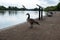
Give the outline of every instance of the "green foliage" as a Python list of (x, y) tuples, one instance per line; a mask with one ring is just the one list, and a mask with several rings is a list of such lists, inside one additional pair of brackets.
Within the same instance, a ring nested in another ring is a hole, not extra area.
[(44, 9), (47, 11), (55, 11), (56, 10), (56, 6), (51, 6)]
[(34, 8), (35, 11), (39, 10), (39, 8)]
[(60, 3), (58, 3), (58, 5), (56, 7), (59, 12), (60, 10)]
[(10, 6), (7, 8), (3, 6), (0, 6), (0, 10), (26, 10), (25, 6), (22, 7), (24, 8), (19, 8)]
[(1, 6), (0, 5), (0, 10), (5, 10), (6, 8), (7, 7)]
[(16, 7), (12, 7), (10, 6), (6, 9), (11, 10), (18, 10), (18, 8)]
[(45, 8), (44, 10), (47, 11), (60, 11), (60, 3), (59, 3), (55, 6), (50, 6)]

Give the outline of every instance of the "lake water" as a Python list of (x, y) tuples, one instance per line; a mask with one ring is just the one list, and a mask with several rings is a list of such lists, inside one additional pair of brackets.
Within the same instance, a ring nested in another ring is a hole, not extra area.
[[(39, 12), (37, 11), (0, 11), (0, 29), (6, 28), (13, 25), (19, 24), (25, 22), (26, 22), (27, 17), (26, 13), (30, 13), (31, 17), (31, 18), (35, 19), (39, 17), (38, 16)], [(45, 16), (45, 12), (43, 12), (43, 16)]]

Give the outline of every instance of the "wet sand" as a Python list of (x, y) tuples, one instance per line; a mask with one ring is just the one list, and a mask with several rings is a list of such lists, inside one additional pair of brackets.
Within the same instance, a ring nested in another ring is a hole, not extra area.
[(46, 19), (42, 20), (35, 20), (37, 21), (41, 24), (39, 25), (33, 25), (35, 26), (31, 29), (29, 28), (30, 26), (27, 22), (13, 26), (12, 27), (1, 31), (0, 29), (0, 40), (60, 40), (60, 12), (57, 12), (53, 14), (53, 17), (46, 17)]

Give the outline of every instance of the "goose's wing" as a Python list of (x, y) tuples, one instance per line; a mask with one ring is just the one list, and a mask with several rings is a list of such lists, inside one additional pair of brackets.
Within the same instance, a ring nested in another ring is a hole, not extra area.
[(33, 23), (36, 21), (33, 19), (27, 19), (28, 22)]
[(34, 23), (40, 25), (38, 22), (33, 19), (28, 20), (31, 22), (29, 23)]
[(28, 19), (28, 21), (32, 22), (36, 22), (35, 21), (34, 19)]

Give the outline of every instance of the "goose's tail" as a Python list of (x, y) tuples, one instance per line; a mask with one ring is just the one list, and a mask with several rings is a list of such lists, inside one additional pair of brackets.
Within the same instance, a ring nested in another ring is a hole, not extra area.
[(39, 23), (35, 21), (36, 24), (41, 25)]

